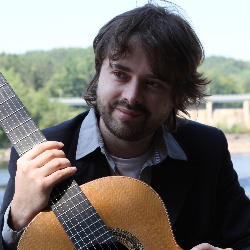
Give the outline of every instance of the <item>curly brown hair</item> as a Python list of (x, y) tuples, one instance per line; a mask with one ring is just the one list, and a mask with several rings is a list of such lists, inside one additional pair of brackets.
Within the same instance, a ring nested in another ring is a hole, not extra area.
[(177, 121), (177, 115), (180, 111), (188, 115), (187, 109), (190, 105), (198, 107), (205, 96), (205, 87), (210, 81), (197, 71), (198, 66), (203, 62), (205, 56), (202, 44), (191, 26), (184, 16), (179, 12), (177, 5), (169, 5), (164, 7), (154, 4), (146, 4), (145, 6), (136, 8), (115, 17), (101, 28), (93, 43), (95, 55), (95, 67), (96, 73), (87, 88), (87, 92), (83, 93), (83, 97), (90, 107), (96, 107), (96, 92), (100, 73), (103, 61), (107, 56), (110, 61), (115, 61), (126, 56), (130, 49), (131, 44), (130, 42), (131, 36), (136, 37), (146, 56), (153, 73), (163, 80), (172, 85), (173, 93), (172, 99), (174, 106), (173, 111), (167, 120), (165, 124), (170, 131), (176, 128)]

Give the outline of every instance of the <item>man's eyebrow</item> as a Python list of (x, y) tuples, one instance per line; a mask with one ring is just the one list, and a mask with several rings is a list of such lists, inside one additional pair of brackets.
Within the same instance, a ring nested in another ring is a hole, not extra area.
[(157, 75), (152, 73), (150, 74), (146, 74), (146, 78), (147, 77), (150, 79), (162, 82), (162, 83), (166, 83), (167, 84), (166, 80), (160, 75)]
[(131, 68), (128, 67), (120, 64), (118, 63), (111, 63), (110, 61), (109, 66), (111, 69), (117, 68), (115, 69), (119, 69), (126, 72), (132, 72)]
[(146, 78), (147, 77), (151, 79), (157, 80), (161, 80), (162, 79), (158, 76), (154, 74), (146, 74)]

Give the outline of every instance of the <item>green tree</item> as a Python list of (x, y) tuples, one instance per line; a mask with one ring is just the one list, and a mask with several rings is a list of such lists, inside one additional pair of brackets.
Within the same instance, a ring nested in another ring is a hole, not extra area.
[[(65, 104), (53, 102), (49, 102), (49, 96), (45, 89), (40, 89), (38, 92), (31, 88), (27, 88), (23, 82), (22, 82), (20, 74), (14, 72), (13, 67), (8, 70), (2, 69), (1, 71), (9, 83), (32, 117), (41, 130), (47, 127), (55, 125), (69, 119), (73, 118), (79, 111)], [(0, 146), (5, 146), (3, 145), (9, 144), (9, 141), (2, 130), (0, 130)]]
[(217, 70), (213, 70), (206, 73), (210, 76), (208, 77), (213, 80), (211, 82), (209, 85), (211, 94), (235, 94), (240, 93), (240, 91), (239, 86), (235, 80), (232, 76), (224, 75), (219, 72)]

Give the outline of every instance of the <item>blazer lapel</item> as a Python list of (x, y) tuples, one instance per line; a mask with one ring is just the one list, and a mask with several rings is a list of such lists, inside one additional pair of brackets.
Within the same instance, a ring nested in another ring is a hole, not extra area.
[(151, 185), (154, 190), (160, 195), (165, 204), (170, 220), (172, 227), (173, 227), (180, 213), (187, 196), (192, 185), (194, 185), (194, 180), (196, 176), (197, 169), (193, 166), (187, 161), (176, 160), (168, 157), (160, 164), (152, 167), (152, 181)]

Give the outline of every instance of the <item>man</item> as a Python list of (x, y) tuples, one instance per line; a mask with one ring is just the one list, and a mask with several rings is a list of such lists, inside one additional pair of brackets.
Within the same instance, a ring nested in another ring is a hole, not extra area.
[(162, 198), (168, 211), (177, 243), (184, 249), (212, 250), (230, 247), (236, 250), (250, 249), (250, 202), (238, 182), (237, 175), (233, 169), (225, 138), (222, 132), (214, 128), (177, 118), (176, 114), (180, 111), (185, 113), (190, 104), (198, 105), (201, 99), (205, 97), (204, 88), (209, 81), (196, 71), (204, 57), (202, 45), (189, 24), (179, 13), (170, 9), (149, 4), (117, 16), (102, 28), (94, 41), (96, 72), (84, 96), (91, 109), (71, 120), (43, 131), (49, 141), (35, 147), (18, 160), (17, 154), (13, 151), (9, 166), (11, 177), (7, 187), (1, 213), (1, 231), (4, 223), (2, 236), (5, 249), (13, 249), (24, 228), (41, 210), (47, 206), (50, 193), (54, 184), (67, 177), (73, 175), (79, 185), (100, 177), (111, 175), (125, 175), (140, 179), (151, 185)]

